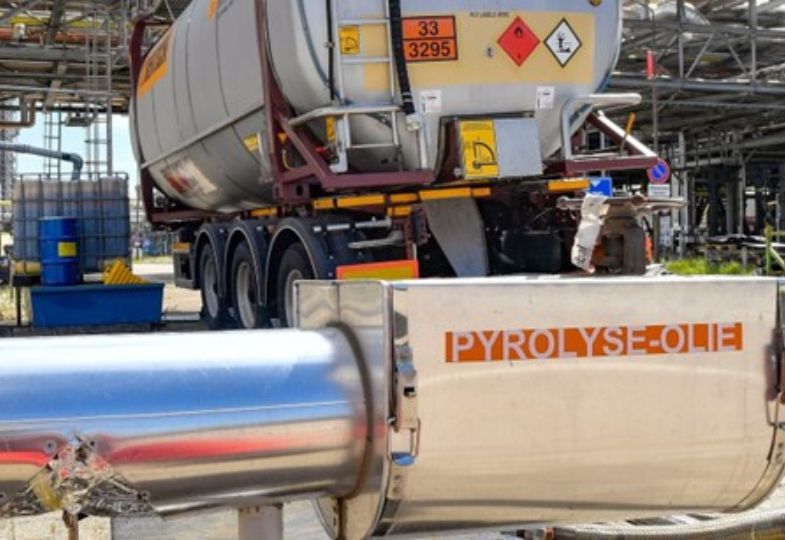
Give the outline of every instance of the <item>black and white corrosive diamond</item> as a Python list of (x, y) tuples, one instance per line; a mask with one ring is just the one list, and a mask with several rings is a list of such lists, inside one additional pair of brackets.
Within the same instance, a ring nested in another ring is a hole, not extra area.
[(546, 46), (551, 52), (562, 67), (566, 67), (583, 45), (578, 35), (566, 19), (562, 19), (561, 21), (554, 29), (545, 41)]

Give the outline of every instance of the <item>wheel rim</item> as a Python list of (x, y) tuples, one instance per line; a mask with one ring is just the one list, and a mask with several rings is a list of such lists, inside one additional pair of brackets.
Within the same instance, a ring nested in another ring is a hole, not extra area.
[(294, 301), (294, 285), (295, 281), (304, 279), (303, 273), (297, 269), (293, 269), (288, 275), (285, 284), (285, 289), (284, 293), (285, 301), (286, 323), (289, 328), (294, 327), (294, 311), (293, 307)]
[(211, 256), (206, 261), (203, 270), (203, 284), (202, 289), (204, 296), (204, 302), (209, 315), (214, 318), (218, 317), (219, 309), (219, 300), (217, 275), (215, 262)]
[(256, 318), (257, 310), (254, 296), (253, 277), (252, 266), (247, 262), (243, 260), (238, 267), (235, 281), (236, 293), (235, 297), (236, 303), (236, 307), (240, 317), (242, 325), (246, 328), (254, 328), (256, 325)]

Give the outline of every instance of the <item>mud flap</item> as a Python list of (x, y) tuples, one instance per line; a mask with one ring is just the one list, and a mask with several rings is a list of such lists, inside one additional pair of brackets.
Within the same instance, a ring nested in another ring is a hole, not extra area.
[(476, 201), (468, 199), (450, 199), (425, 202), (424, 206), (430, 229), (458, 277), (481, 277), (489, 275), (488, 253), (483, 222)]

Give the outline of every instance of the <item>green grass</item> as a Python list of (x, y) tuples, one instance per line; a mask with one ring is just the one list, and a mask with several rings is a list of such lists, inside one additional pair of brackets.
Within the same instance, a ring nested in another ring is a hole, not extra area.
[(734, 261), (718, 264), (709, 263), (705, 258), (690, 258), (666, 263), (667, 270), (675, 274), (684, 276), (697, 275), (749, 275), (753, 273), (754, 269), (745, 269), (740, 262)]

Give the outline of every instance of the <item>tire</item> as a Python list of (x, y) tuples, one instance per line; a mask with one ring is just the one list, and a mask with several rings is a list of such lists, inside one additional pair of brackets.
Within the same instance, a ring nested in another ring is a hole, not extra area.
[(199, 286), (202, 302), (201, 316), (209, 328), (214, 330), (224, 328), (228, 318), (225, 298), (221, 296), (218, 260), (211, 245), (206, 245), (201, 253), (199, 260)]
[(305, 279), (314, 279), (315, 275), (305, 248), (302, 244), (296, 243), (288, 247), (282, 256), (277, 277), (276, 296), (276, 301), (280, 327), (293, 327), (293, 286), (295, 281)]
[(270, 326), (266, 311), (261, 303), (258, 284), (257, 267), (250, 249), (246, 243), (241, 243), (237, 248), (232, 259), (231, 272), (231, 286), (235, 320), (240, 328), (246, 329), (265, 328)]

